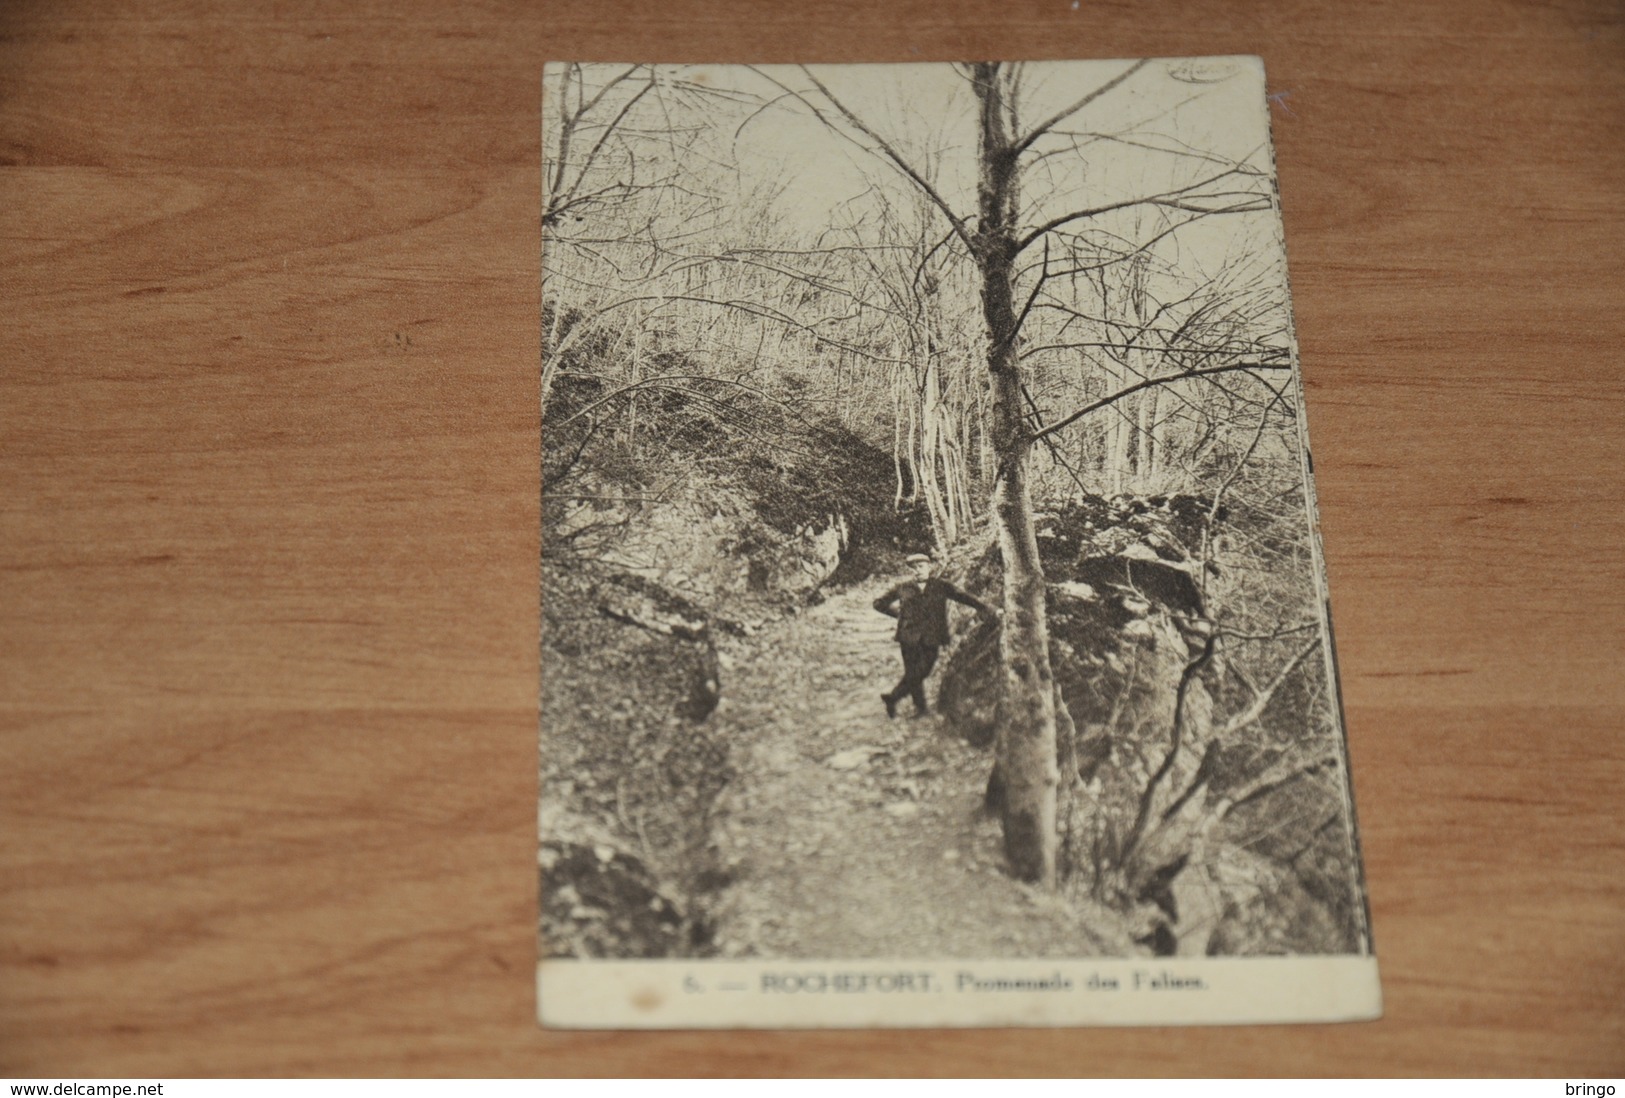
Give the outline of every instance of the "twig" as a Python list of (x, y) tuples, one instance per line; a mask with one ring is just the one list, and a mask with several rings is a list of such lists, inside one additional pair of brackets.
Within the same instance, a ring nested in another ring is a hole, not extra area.
[(1152, 810), (1152, 804), (1159, 788), (1172, 769), (1183, 742), (1183, 717), (1186, 694), (1197, 673), (1213, 654), (1216, 636), (1211, 634), (1205, 639), (1201, 653), (1185, 666), (1176, 690), (1170, 746), (1161, 764), (1148, 783), (1140, 799), (1135, 818), (1123, 846), (1120, 860), (1126, 862), (1142, 839)]
[(1260, 370), (1285, 370), (1291, 368), (1289, 363), (1246, 362), (1217, 367), (1199, 368), (1161, 377), (1153, 378), (1134, 384), (1089, 404), (1042, 430), (1033, 436), (1035, 440), (1054, 433), (1092, 412), (1111, 405), (1125, 397), (1146, 389), (1193, 377), (1200, 377), (1230, 372)]

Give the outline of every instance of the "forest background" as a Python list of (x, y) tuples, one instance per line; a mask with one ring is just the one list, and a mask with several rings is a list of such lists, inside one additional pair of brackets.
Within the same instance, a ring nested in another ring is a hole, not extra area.
[[(567, 954), (649, 955), (713, 949), (712, 912), (739, 876), (716, 848), (717, 804), (739, 777), (710, 717), (729, 689), (717, 638), (752, 635), (836, 590), (896, 572), (902, 553), (931, 550), (962, 584), (1004, 607), (1004, 625), (965, 632), (943, 671), (939, 703), (947, 731), (994, 752), (988, 803), (1001, 817), (1008, 877), (1067, 894), (1152, 952), (1352, 952), (1369, 948), (1317, 546), (1260, 70), (1250, 58), (1078, 64), (734, 69), (559, 64), (546, 79), (543, 315), (544, 731), (544, 939)], [(657, 913), (635, 932), (623, 924), (631, 907)]]

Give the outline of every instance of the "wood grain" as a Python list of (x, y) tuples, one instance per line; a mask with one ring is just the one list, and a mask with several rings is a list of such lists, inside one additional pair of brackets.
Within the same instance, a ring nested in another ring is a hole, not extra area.
[[(0, 9), (0, 282), (7, 305), (0, 399), (0, 1073), (13, 1075), (566, 1074), (1481, 1074), (1581, 1076), (1625, 1073), (1625, 489), (1621, 287), (1625, 285), (1625, 27), (1618, 4), (1199, 2), (1177, 5), (816, 0), (788, 7), (728, 0), (522, 5), (141, 3), (122, 10), (63, 0)], [(539, 99), (544, 58), (848, 61), (1223, 53), (1263, 54), (1274, 92), (1277, 151), (1386, 1016), (1360, 1026), (1121, 1032), (570, 1034), (538, 1031), (532, 1020), (537, 626)]]

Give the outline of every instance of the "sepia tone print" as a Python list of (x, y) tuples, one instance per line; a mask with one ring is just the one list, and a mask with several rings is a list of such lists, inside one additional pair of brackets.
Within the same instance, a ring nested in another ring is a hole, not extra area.
[[(1271, 1003), (1270, 1018), (1294, 1017), (1292, 981), (1316, 981), (1312, 964), (1239, 967), (1223, 958), (1359, 958), (1358, 993), (1302, 1016), (1352, 1016), (1376, 1010), (1376, 988), (1319, 545), (1261, 65), (1250, 57), (1102, 62), (789, 67), (551, 64), (544, 77), (541, 927), (543, 1009), (580, 993), (583, 972), (626, 993), (586, 1024), (1042, 1024), (1142, 1018), (1103, 1007), (1012, 1012), (1011, 1001), (1168, 992)], [(852, 997), (935, 1005), (799, 1015), (773, 1006), (841, 983)], [(1135, 1008), (1170, 1021), (1232, 1020), (1223, 1008)]]

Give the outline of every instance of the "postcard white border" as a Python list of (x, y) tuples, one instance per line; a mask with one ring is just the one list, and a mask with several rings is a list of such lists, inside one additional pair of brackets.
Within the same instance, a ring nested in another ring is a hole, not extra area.
[(1074, 960), (646, 961), (548, 959), (538, 964), (539, 1020), (546, 1027), (577, 1029), (987, 1027), (1312, 1023), (1370, 1020), (1381, 1016), (1381, 993), (1375, 956), (1338, 955), (1253, 958), (1110, 958)]

